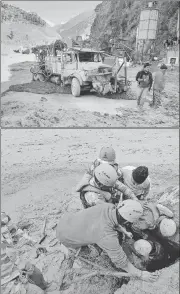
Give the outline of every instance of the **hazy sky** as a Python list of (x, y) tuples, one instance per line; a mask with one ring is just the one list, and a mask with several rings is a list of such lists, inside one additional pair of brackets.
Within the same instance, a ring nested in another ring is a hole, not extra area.
[(49, 21), (55, 24), (59, 24), (62, 22), (66, 22), (71, 18), (81, 13), (82, 12), (93, 9), (100, 3), (103, 1), (36, 1), (32, 0), (30, 1), (3, 1), (6, 3), (17, 6), (27, 11), (35, 12), (41, 17), (44, 19)]

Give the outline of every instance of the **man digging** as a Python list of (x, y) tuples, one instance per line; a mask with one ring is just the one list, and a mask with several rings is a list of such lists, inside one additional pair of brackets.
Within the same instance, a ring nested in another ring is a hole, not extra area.
[(151, 273), (137, 269), (127, 258), (119, 242), (118, 235), (116, 228), (118, 225), (122, 225), (127, 222), (132, 223), (138, 220), (143, 213), (143, 209), (140, 203), (134, 200), (124, 200), (117, 209), (113, 204), (107, 204), (107, 203), (99, 205), (74, 213), (68, 213), (63, 216), (58, 223), (56, 232), (57, 238), (65, 247), (70, 248), (78, 249), (82, 246), (86, 246), (91, 244), (95, 244), (105, 251), (117, 269), (121, 269), (127, 272), (132, 276), (146, 281), (153, 282), (157, 280), (158, 276), (156, 273)]

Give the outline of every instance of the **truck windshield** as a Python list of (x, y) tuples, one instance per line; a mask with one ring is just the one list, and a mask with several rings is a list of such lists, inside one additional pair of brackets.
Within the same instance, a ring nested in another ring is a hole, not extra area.
[(101, 62), (101, 58), (100, 54), (91, 52), (80, 52), (79, 55), (79, 61), (82, 62)]

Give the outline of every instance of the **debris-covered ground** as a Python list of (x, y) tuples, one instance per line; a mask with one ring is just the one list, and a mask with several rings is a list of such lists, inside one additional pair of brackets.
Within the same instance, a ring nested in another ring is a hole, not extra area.
[[(63, 272), (63, 255), (60, 250), (59, 245), (55, 239), (55, 232), (52, 228), (57, 222), (60, 216), (66, 211), (75, 211), (82, 208), (78, 196), (75, 192), (75, 187), (91, 161), (95, 159), (100, 148), (104, 145), (111, 144), (117, 152), (117, 160), (121, 166), (130, 165), (148, 165), (152, 182), (151, 196), (155, 198), (160, 197), (159, 193), (172, 186), (176, 187), (178, 183), (179, 172), (178, 157), (178, 130), (160, 130), (37, 130), (2, 130), (2, 210), (7, 212), (16, 223), (28, 220), (30, 225), (28, 229), (30, 236), (35, 240), (39, 240), (43, 224), (44, 216), (48, 216), (47, 231), (48, 236), (42, 245), (48, 247), (48, 254), (35, 259), (35, 249), (31, 246), (27, 245), (22, 253), (23, 258), (33, 259), (41, 270), (48, 281), (54, 280), (58, 286)], [(119, 288), (121, 284), (116, 278), (97, 275), (77, 283), (71, 283), (71, 287), (64, 287), (61, 293), (66, 294), (93, 294), (104, 293), (109, 294), (114, 293), (118, 294), (149, 293), (176, 294), (178, 290), (178, 263), (166, 269), (163, 269), (159, 280), (153, 284), (133, 280)], [(107, 265), (107, 260), (99, 259), (94, 252), (90, 259), (103, 266)], [(92, 267), (81, 262), (82, 270), (96, 270)], [(171, 188), (166, 196), (174, 194)], [(56, 289), (53, 293), (58, 294), (60, 290)], [(179, 202), (174, 201), (176, 209)], [(76, 271), (80, 265), (75, 263)], [(175, 195), (177, 196), (177, 189)]]
[(179, 110), (179, 78), (178, 67), (172, 72), (168, 69), (166, 87), (163, 96), (163, 105), (160, 109), (154, 110), (149, 107), (148, 103), (146, 103), (143, 111), (137, 109), (136, 101), (137, 93), (137, 87), (135, 79), (136, 74), (141, 68), (138, 66), (134, 68), (128, 68), (128, 79), (132, 81), (132, 85), (127, 96), (123, 95), (113, 95), (106, 97), (99, 97), (95, 94), (91, 93), (85, 93), (80, 97), (76, 98), (71, 95), (69, 88), (63, 89), (56, 85), (51, 83), (33, 82), (30, 71), (33, 62), (24, 62), (11, 65), (11, 76), (9, 81), (3, 82), (1, 88), (2, 93), (1, 108), (1, 114), (2, 118), (1, 123), (3, 127), (85, 127), (160, 127), (178, 126)]

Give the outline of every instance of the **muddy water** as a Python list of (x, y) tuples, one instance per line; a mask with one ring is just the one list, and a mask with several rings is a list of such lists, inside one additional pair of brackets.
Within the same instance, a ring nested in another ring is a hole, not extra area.
[(13, 64), (28, 61), (35, 61), (35, 55), (33, 54), (24, 54), (24, 55), (20, 53), (12, 53), (8, 55), (4, 54), (1, 55), (1, 82), (5, 82), (10, 80), (11, 74), (9, 66)]

